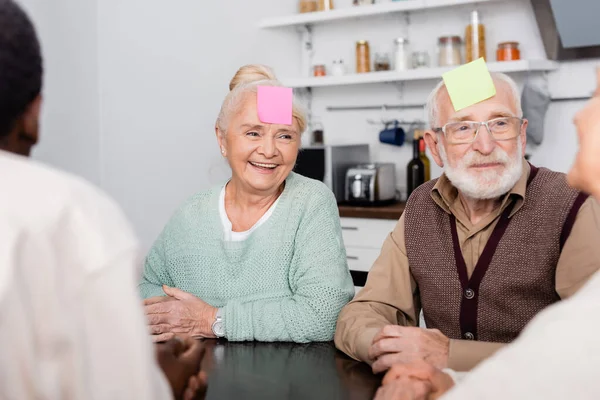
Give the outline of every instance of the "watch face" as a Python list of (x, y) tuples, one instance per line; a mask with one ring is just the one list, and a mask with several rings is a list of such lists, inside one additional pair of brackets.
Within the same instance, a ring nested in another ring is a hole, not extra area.
[(224, 325), (222, 321), (215, 321), (213, 324), (212, 329), (215, 336), (220, 337), (224, 337), (225, 334), (224, 329)]

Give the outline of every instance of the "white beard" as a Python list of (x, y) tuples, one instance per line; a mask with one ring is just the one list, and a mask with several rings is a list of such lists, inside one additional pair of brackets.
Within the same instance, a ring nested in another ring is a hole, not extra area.
[[(521, 176), (523, 167), (522, 162), (522, 147), (518, 144), (515, 158), (511, 158), (506, 152), (497, 146), (492, 153), (486, 156), (476, 151), (470, 151), (458, 162), (456, 166), (451, 166), (448, 160), (443, 145), (438, 141), (437, 148), (445, 167), (444, 172), (452, 184), (464, 195), (470, 198), (482, 200), (497, 198), (507, 193), (514, 186)], [(499, 162), (505, 165), (504, 170), (500, 172), (493, 170), (478, 172), (474, 173), (468, 169), (469, 165)]]

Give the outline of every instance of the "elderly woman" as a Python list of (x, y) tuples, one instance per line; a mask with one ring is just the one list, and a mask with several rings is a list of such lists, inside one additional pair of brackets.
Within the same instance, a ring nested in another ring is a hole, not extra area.
[[(197, 337), (223, 337), (235, 341), (292, 341), (296, 342), (327, 341), (332, 339), (339, 310), (353, 297), (353, 284), (347, 267), (336, 201), (331, 191), (320, 182), (292, 173), (305, 125), (305, 115), (295, 103), (290, 111), (293, 117), (291, 125), (263, 122), (257, 98), (261, 87), (281, 87), (269, 67), (250, 65), (241, 68), (233, 78), (216, 123), (216, 135), (220, 151), (231, 167), (232, 175), (227, 183), (193, 196), (179, 208), (162, 232), (147, 257), (142, 281), (139, 285), (154, 341), (163, 341), (177, 334), (187, 334)], [(264, 103), (262, 109), (278, 105)]]

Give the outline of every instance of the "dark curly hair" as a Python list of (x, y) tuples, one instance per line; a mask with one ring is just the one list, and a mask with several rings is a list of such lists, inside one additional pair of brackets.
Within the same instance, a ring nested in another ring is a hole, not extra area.
[(41, 52), (39, 42), (33, 25), (26, 13), (12, 0), (0, 0), (0, 137), (8, 135), (17, 120), (25, 111), (28, 105), (41, 93), (43, 69)]

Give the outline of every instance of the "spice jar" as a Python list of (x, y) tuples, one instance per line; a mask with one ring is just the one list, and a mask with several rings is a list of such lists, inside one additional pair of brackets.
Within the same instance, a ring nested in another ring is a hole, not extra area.
[(318, 10), (318, 1), (316, 0), (300, 0), (299, 3), (299, 12), (301, 13), (314, 12)]
[(313, 68), (313, 75), (316, 77), (322, 76), (326, 76), (326, 69), (325, 65), (320, 64), (318, 65), (314, 65)]
[(412, 66), (414, 69), (421, 68), (425, 68), (430, 66), (430, 61), (428, 52), (424, 51), (418, 51), (413, 53), (412, 58)]
[(390, 61), (389, 56), (385, 53), (375, 53), (374, 63), (374, 67), (375, 71), (386, 71), (390, 70)]
[(516, 42), (503, 42), (498, 44), (498, 48), (496, 54), (497, 61), (507, 61), (520, 60), (520, 51), (518, 47), (520, 43)]
[(471, 14), (471, 22), (467, 27), (465, 32), (466, 58), (467, 64), (482, 57), (486, 60), (486, 52), (485, 29), (484, 25), (481, 22), (479, 12), (474, 10)]
[(454, 66), (462, 64), (461, 49), (462, 41), (460, 36), (445, 36), (443, 37), (439, 37), (438, 42), (438, 64), (440, 67), (449, 66)]
[(356, 42), (356, 73), (365, 73), (371, 71), (370, 64), (370, 49), (368, 41), (363, 40)]
[(395, 70), (399, 71), (406, 70), (410, 68), (410, 60), (409, 41), (405, 38), (401, 37), (396, 39), (395, 40)]
[(325, 11), (332, 10), (334, 9), (333, 0), (318, 0), (318, 11)]

